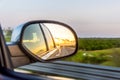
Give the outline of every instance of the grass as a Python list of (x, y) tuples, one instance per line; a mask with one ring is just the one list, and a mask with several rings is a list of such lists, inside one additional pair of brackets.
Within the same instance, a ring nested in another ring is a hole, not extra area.
[(74, 55), (64, 59), (63, 60), (75, 62), (85, 63), (90, 64), (95, 64), (109, 66), (113, 66), (120, 67), (120, 48), (111, 48), (111, 49), (97, 50), (92, 51), (88, 51), (78, 50), (78, 52)]

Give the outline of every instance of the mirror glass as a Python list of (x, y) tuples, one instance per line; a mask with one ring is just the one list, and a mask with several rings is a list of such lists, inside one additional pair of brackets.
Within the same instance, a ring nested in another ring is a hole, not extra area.
[(40, 58), (41, 59), (46, 60), (58, 58), (67, 56), (73, 54), (76, 49), (76, 39), (73, 32), (72, 31), (72, 30), (65, 26), (60, 24), (52, 23), (34, 23), (36, 24), (31, 24), (25, 28), (23, 35), (22, 42), (23, 46), (28, 53), (34, 56), (34, 55)]

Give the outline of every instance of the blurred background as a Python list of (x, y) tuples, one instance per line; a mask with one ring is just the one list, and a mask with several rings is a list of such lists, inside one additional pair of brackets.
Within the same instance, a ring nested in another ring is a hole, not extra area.
[(35, 20), (54, 20), (58, 21), (63, 22), (71, 26), (76, 32), (78, 36), (79, 44), (79, 49), (77, 54), (64, 60), (77, 62), (84, 63), (101, 65), (114, 66), (119, 67), (120, 65), (119, 61), (120, 61), (120, 13), (120, 0), (0, 0), (0, 22), (3, 29), (6, 40), (7, 41), (9, 42), (13, 28), (19, 25), (28, 21)]

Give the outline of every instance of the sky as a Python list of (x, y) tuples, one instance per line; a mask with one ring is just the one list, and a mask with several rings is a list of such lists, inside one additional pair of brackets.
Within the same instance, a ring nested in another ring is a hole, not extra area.
[(120, 0), (0, 0), (0, 22), (3, 28), (11, 27), (13, 28), (25, 22), (33, 20), (54, 20), (58, 21), (63, 22), (71, 26), (76, 32), (79, 37), (120, 37)]

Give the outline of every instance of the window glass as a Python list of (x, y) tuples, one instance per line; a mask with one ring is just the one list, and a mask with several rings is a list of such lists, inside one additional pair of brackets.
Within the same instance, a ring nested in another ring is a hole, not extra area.
[(47, 27), (43, 24), (41, 24), (45, 34), (47, 41), (48, 44), (49, 42), (48, 46), (49, 50), (52, 50), (54, 47), (54, 43), (50, 32)]
[(40, 56), (39, 57), (44, 55), (44, 52), (47, 50), (46, 47), (45, 41), (41, 30), (39, 26), (39, 24), (33, 24), (31, 25), (30, 25), (25, 29), (23, 37), (23, 41), (22, 41), (25, 47), (29, 50), (36, 55)]

